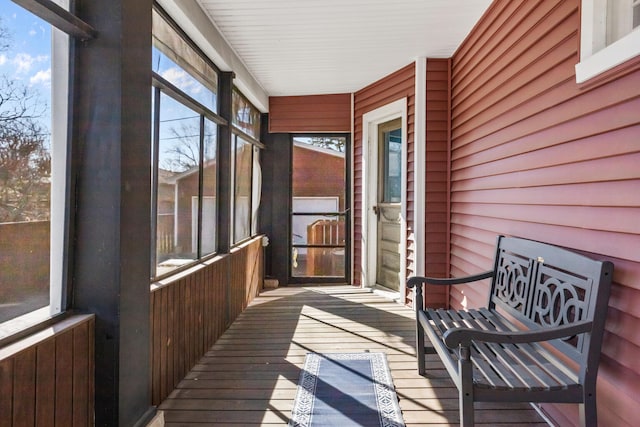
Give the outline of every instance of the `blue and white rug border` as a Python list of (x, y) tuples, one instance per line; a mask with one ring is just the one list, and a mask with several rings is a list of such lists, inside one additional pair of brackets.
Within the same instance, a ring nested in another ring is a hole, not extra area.
[(376, 398), (380, 415), (380, 426), (387, 427), (405, 427), (387, 361), (386, 354), (381, 352), (362, 352), (358, 353), (307, 353), (303, 369), (301, 373), (291, 418), (289, 423), (289, 427), (310, 427), (316, 385), (321, 360), (367, 360), (371, 362)]

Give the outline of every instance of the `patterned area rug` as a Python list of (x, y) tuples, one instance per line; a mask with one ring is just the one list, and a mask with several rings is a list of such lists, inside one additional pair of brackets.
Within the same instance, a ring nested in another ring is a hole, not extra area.
[(297, 393), (289, 425), (291, 427), (323, 427), (366, 426), (403, 427), (404, 424), (386, 358), (385, 353), (350, 353), (324, 354), (310, 353), (306, 356), (304, 368), (300, 376)]

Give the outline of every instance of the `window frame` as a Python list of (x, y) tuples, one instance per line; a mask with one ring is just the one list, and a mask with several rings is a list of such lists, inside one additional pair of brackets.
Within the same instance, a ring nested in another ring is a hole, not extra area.
[(585, 83), (639, 56), (640, 52), (640, 27), (632, 28), (630, 32), (613, 43), (606, 45), (607, 31), (607, 0), (581, 0), (580, 54), (580, 61), (575, 67), (577, 84)]
[[(262, 188), (261, 156), (260, 151), (266, 147), (260, 140), (262, 129), (261, 114), (259, 109), (252, 104), (239, 88), (233, 86), (231, 92), (232, 105), (231, 110), (231, 178), (230, 186), (231, 194), (231, 220), (229, 225), (230, 239), (231, 246), (237, 246), (259, 234), (259, 211), (254, 208), (257, 201), (259, 205)], [(250, 145), (251, 149), (250, 176), (248, 180), (251, 186), (249, 198), (248, 219), (247, 229), (249, 230), (249, 235), (236, 239), (236, 232), (236, 160), (237, 146), (238, 138), (240, 138)], [(257, 120), (256, 127), (257, 135), (251, 135), (234, 122), (238, 112), (234, 110), (233, 97), (235, 93), (256, 115)]]
[[(150, 283), (157, 282), (171, 276), (179, 273), (218, 255), (220, 246), (219, 233), (216, 233), (216, 240), (213, 245), (215, 251), (202, 255), (202, 239), (203, 182), (204, 158), (204, 121), (208, 120), (216, 125), (216, 159), (220, 160), (221, 128), (229, 126), (229, 122), (218, 113), (212, 110), (164, 78), (156, 72), (152, 71), (152, 94), (153, 100), (152, 123), (153, 129), (151, 171), (152, 178), (151, 201)], [(161, 106), (159, 102), (162, 93), (195, 112), (199, 115), (199, 127), (198, 198), (198, 221), (196, 255), (193, 260), (162, 274), (156, 274), (157, 268), (157, 228), (159, 161), (159, 131)], [(186, 43), (207, 63), (217, 75), (217, 89), (216, 96), (218, 104), (220, 104), (220, 71), (210, 60), (158, 5), (154, 4), (154, 9), (165, 22), (172, 27), (182, 39)], [(216, 167), (216, 193), (219, 194), (220, 188), (220, 168)], [(216, 198), (216, 212), (220, 207), (220, 201)], [(187, 73), (191, 74), (189, 70), (176, 64)], [(216, 229), (219, 229), (220, 225), (216, 217)], [(217, 105), (218, 111), (221, 105)]]
[(70, 188), (75, 166), (71, 159), (72, 135), (74, 111), (73, 97), (74, 73), (74, 62), (73, 51), (76, 43), (89, 41), (96, 37), (98, 31), (64, 7), (71, 8), (74, 3), (64, 0), (12, 0), (27, 13), (37, 17), (51, 26), (51, 138), (50, 142), (51, 170), (49, 229), (50, 235), (49, 262), (49, 304), (0, 323), (0, 346), (5, 346), (69, 316), (69, 310), (72, 299), (72, 291), (69, 272), (74, 219), (71, 207), (75, 205), (74, 195)]
[[(231, 245), (236, 246), (256, 236), (259, 232), (258, 228), (259, 218), (254, 218), (255, 203), (260, 200), (259, 196), (256, 192), (261, 193), (262, 183), (261, 175), (260, 150), (265, 148), (264, 144), (257, 139), (247, 134), (238, 128), (233, 127), (232, 131), (231, 150), (232, 155), (231, 164), (231, 214), (230, 229)], [(251, 147), (250, 176), (248, 180), (251, 186), (250, 191), (248, 212), (249, 214), (247, 227), (249, 231), (249, 235), (236, 239), (236, 222), (235, 218), (236, 204), (236, 164), (237, 143), (240, 138)], [(260, 177), (256, 177), (256, 168), (260, 169)], [(258, 165), (256, 165), (256, 159), (257, 157)]]

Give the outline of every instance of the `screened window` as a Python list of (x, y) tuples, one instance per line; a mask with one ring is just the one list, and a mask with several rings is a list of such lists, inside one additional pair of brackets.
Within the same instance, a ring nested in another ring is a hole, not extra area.
[(236, 135), (235, 139), (234, 158), (235, 156), (234, 192), (234, 241), (238, 242), (251, 236), (251, 214), (252, 160), (253, 151), (251, 143)]
[[(66, 202), (68, 96), (70, 36), (9, 0), (0, 0), (0, 339), (63, 311), (65, 307), (64, 261), (66, 228), (65, 212)], [(66, 8), (67, 3), (59, 0), (58, 4)]]
[(232, 93), (232, 108), (233, 126), (250, 136), (257, 139), (260, 137), (260, 111), (252, 105), (235, 87)]
[(606, 14), (607, 18), (606, 29), (606, 39), (605, 43), (607, 46), (619, 40), (627, 35), (640, 25), (640, 0), (608, 0)]
[(626, 62), (640, 54), (640, 0), (582, 0), (581, 15), (581, 29), (580, 62), (576, 66), (576, 79), (578, 83), (584, 82), (602, 73)]
[(218, 126), (226, 122), (215, 113), (217, 109), (217, 74), (212, 66), (196, 54), (195, 50), (188, 44), (158, 12), (154, 11), (153, 29), (154, 57), (153, 124), (152, 165), (152, 241), (153, 251), (151, 271), (152, 278), (158, 278), (215, 253), (217, 247), (218, 175), (217, 164), (218, 142)]
[(232, 94), (232, 119), (234, 128), (232, 145), (233, 159), (233, 185), (232, 216), (233, 220), (232, 229), (233, 243), (237, 243), (258, 233), (258, 218), (261, 190), (261, 184), (260, 149), (262, 145), (258, 140), (260, 133), (260, 112), (234, 87)]
[(156, 73), (207, 108), (214, 112), (218, 111), (217, 99), (218, 87), (218, 74), (211, 65), (182, 35), (171, 23), (164, 19), (158, 11), (153, 10), (153, 56), (152, 69)]

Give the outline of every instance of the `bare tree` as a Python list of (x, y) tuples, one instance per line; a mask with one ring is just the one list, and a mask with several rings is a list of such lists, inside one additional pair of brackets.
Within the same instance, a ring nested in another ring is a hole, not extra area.
[[(3, 74), (0, 78), (0, 222), (9, 222), (43, 220), (49, 219), (50, 181), (50, 172), (51, 160), (48, 148), (49, 142), (49, 133), (38, 120), (47, 110), (47, 105), (42, 102), (36, 92)], [(0, 24), (0, 52), (8, 49), (11, 43), (10, 33)]]
[(345, 138), (335, 137), (315, 136), (311, 138), (310, 144), (316, 146), (336, 151), (343, 152), (345, 151)]
[[(184, 122), (178, 127), (172, 127), (168, 129), (169, 135), (164, 138), (163, 144), (165, 148), (162, 152), (163, 158), (161, 167), (166, 170), (174, 172), (183, 172), (194, 168), (199, 165), (200, 151), (200, 131), (199, 126), (194, 125), (192, 120), (185, 123)], [(215, 144), (210, 144), (212, 138), (215, 142), (216, 136), (210, 129), (205, 129), (203, 152), (205, 162), (210, 159), (214, 158), (216, 153), (211, 151), (215, 149)]]

